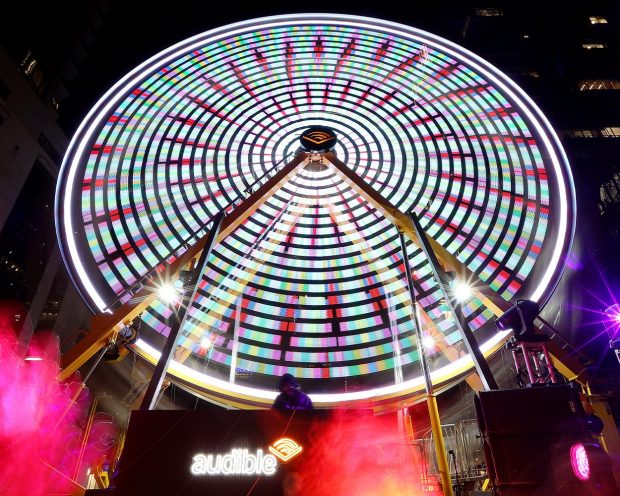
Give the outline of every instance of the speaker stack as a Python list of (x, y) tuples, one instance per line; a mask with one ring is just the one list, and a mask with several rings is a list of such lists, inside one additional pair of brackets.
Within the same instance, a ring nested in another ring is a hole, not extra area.
[(611, 460), (587, 428), (586, 417), (579, 395), (579, 386), (575, 384), (545, 384), (521, 389), (507, 390), (479, 391), (475, 397), (475, 406), (479, 428), (482, 435), (484, 451), (490, 481), (496, 496), (614, 496), (620, 494), (611, 470)]

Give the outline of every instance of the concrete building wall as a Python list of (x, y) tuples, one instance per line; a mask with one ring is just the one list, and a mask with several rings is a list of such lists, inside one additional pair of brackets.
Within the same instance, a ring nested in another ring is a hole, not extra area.
[[(23, 186), (35, 163), (41, 164), (55, 184), (60, 166), (60, 160), (68, 144), (69, 140), (56, 121), (57, 116), (53, 108), (42, 101), (4, 49), (0, 48), (0, 71), (5, 97), (0, 100), (0, 234), (23, 189)], [(66, 271), (54, 236), (54, 246), (51, 250), (45, 267), (30, 301), (23, 302), (29, 309), (29, 316), (22, 330), (21, 340), (25, 343), (29, 341), (32, 332), (36, 329), (56, 277), (63, 276), (59, 271)], [(68, 280), (65, 296), (61, 305), (60, 315), (53, 328), (59, 335), (61, 342), (65, 341), (79, 329), (87, 328), (90, 317), (90, 313)], [(48, 207), (53, 214), (53, 202)]]

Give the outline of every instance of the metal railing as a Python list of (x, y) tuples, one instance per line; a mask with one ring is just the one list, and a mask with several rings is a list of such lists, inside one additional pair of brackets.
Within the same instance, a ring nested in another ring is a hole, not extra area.
[[(449, 463), (450, 475), (455, 488), (468, 486), (473, 486), (476, 481), (482, 481), (487, 478), (486, 462), (484, 456), (482, 439), (476, 419), (465, 419), (452, 424), (442, 424), (442, 430)], [(437, 478), (439, 473), (432, 436), (414, 440), (414, 446), (420, 457), (420, 471), (423, 477), (429, 478)], [(456, 489), (455, 494), (467, 494)]]

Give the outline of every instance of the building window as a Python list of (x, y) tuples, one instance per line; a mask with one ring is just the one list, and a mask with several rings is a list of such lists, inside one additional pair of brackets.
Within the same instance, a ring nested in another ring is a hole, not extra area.
[(602, 43), (583, 43), (581, 47), (587, 50), (597, 49), (601, 49), (606, 48), (606, 45)]
[(563, 135), (568, 138), (592, 138), (598, 136), (598, 130), (568, 130), (563, 132)]
[(531, 70), (529, 71), (522, 71), (522, 75), (533, 78), (539, 78), (540, 76), (540, 74), (536, 71)]
[(620, 235), (620, 169), (615, 168), (610, 178), (600, 186), (600, 197), (598, 205), (603, 222), (610, 233), (614, 236)]
[(620, 204), (620, 169), (614, 171), (610, 179), (602, 184), (600, 188), (600, 200), (602, 204)]
[(66, 273), (61, 266), (57, 272), (46, 302), (41, 312), (37, 325), (37, 330), (48, 329), (53, 329), (55, 323), (59, 313), (62, 301), (66, 292), (68, 284), (68, 278)]
[(476, 15), (479, 16), (486, 17), (490, 17), (503, 16), (503, 12), (501, 9), (495, 8), (476, 8), (475, 11)]
[(591, 24), (607, 24), (607, 19), (601, 16), (590, 16), (589, 19)]
[(22, 72), (34, 87), (39, 95), (43, 93), (45, 81), (45, 75), (40, 63), (33, 53), (29, 49), (20, 62), (20, 68)]
[(611, 80), (597, 79), (595, 80), (581, 80), (578, 84), (580, 91), (601, 90), (616, 90), (620, 89), (620, 80)]
[(7, 219), (0, 235), (0, 299), (17, 299), (25, 303), (31, 303), (56, 241), (55, 235), (53, 211), (55, 187), (55, 180), (47, 171), (43, 164), (36, 161)]
[(612, 137), (616, 138), (620, 137), (620, 127), (608, 127), (601, 129), (601, 135), (604, 137)]
[(609, 127), (601, 129), (593, 129), (571, 130), (566, 130), (562, 132), (562, 135), (567, 138), (601, 138), (599, 137), (608, 138), (620, 138), (620, 127)]

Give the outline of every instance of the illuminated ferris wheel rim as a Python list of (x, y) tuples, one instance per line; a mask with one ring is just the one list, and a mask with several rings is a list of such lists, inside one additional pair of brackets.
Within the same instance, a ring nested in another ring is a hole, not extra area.
[[(68, 264), (73, 268), (70, 272), (76, 286), (87, 293), (89, 301), (93, 302), (100, 311), (105, 311), (108, 305), (89, 276), (79, 252), (71, 216), (72, 195), (75, 188), (76, 174), (79, 168), (80, 160), (97, 129), (126, 94), (157, 68), (198, 47), (238, 34), (247, 32), (259, 27), (264, 30), (294, 25), (316, 25), (322, 22), (358, 28), (368, 28), (437, 47), (483, 74), (516, 102), (535, 128), (545, 146), (555, 173), (558, 196), (558, 233), (547, 268), (528, 298), (544, 303), (553, 290), (561, 272), (562, 254), (568, 252), (574, 232), (574, 191), (567, 159), (556, 135), (546, 118), (529, 97), (504, 74), (474, 54), (446, 40), (415, 28), (391, 22), (366, 17), (330, 14), (295, 14), (254, 19), (216, 28), (183, 41), (152, 57), (132, 71), (109, 90), (88, 114), (72, 140), (63, 164), (62, 182), (59, 180), (56, 213), (59, 226), (64, 223), (64, 233), (59, 232), (59, 238), (64, 234), (63, 255)], [(497, 341), (499, 333), (481, 346), (490, 349)], [(391, 387), (395, 390), (404, 390), (411, 386), (411, 381)]]

